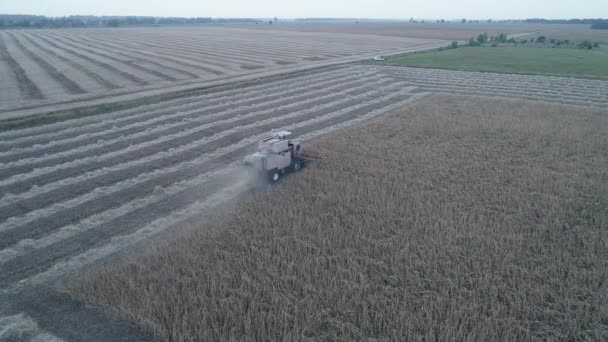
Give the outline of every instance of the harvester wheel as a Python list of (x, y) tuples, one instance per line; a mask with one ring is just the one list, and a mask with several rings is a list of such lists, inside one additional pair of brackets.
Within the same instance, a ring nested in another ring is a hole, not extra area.
[(293, 171), (296, 172), (301, 170), (303, 166), (303, 162), (300, 160), (294, 160), (292, 167)]
[(271, 183), (275, 183), (279, 181), (280, 177), (280, 172), (277, 170), (271, 170), (273, 171), (269, 171), (268, 176), (269, 176), (269, 180)]

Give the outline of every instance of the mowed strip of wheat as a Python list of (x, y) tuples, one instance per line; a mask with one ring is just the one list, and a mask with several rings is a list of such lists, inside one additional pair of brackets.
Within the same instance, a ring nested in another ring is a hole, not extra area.
[(111, 62), (104, 59), (98, 56), (91, 55), (81, 51), (69, 47), (56, 41), (51, 37), (40, 31), (28, 33), (33, 37), (38, 39), (43, 43), (55, 49), (55, 51), (61, 51), (71, 58), (83, 61), (83, 64), (89, 69), (94, 70), (98, 70), (98, 72), (110, 78), (112, 82), (124, 86), (130, 86), (137, 85), (142, 86), (147, 84), (146, 81), (125, 71), (120, 69)]
[(390, 76), (402, 79), (425, 90), (452, 93), (457, 93), (515, 97), (553, 102), (608, 108), (608, 81), (527, 75), (514, 75), (429, 69), (392, 67), (376, 67), (376, 70), (381, 70)]
[(96, 49), (103, 49), (108, 51), (112, 51), (117, 58), (124, 59), (127, 63), (145, 67), (153, 71), (153, 73), (161, 77), (168, 77), (167, 80), (177, 80), (191, 78), (196, 78), (199, 76), (191, 72), (181, 66), (177, 65), (171, 61), (166, 59), (162, 60), (157, 57), (159, 56), (147, 56), (139, 52), (134, 52), (130, 51), (123, 46), (113, 46), (96, 41), (79, 37), (76, 37), (69, 34), (63, 34), (59, 36), (77, 44), (81, 44), (87, 48)]
[[(65, 196), (66, 184), (58, 189), (63, 195), (57, 193), (55, 197), (57, 201), (46, 203), (52, 206), (47, 208), (42, 207), (39, 211), (34, 210), (23, 216), (14, 216), (10, 218), (0, 226), (0, 231), (6, 231), (16, 227), (22, 226), (53, 214), (58, 210), (63, 210), (80, 204), (99, 195), (105, 195), (124, 188), (124, 184), (131, 185), (135, 183), (146, 181), (154, 177), (176, 171), (185, 166), (198, 165), (194, 161), (204, 162), (207, 158), (203, 156), (196, 160), (189, 160), (181, 165), (172, 166), (164, 170), (158, 170), (150, 174), (139, 175), (133, 179), (125, 180), (118, 184), (102, 189), (96, 189), (95, 193), (86, 193), (86, 194), (68, 201), (63, 202), (57, 196)], [(186, 151), (191, 151), (194, 144), (211, 143), (227, 135), (233, 134), (240, 129), (246, 128), (246, 125), (238, 128), (226, 131), (214, 137), (186, 145), (179, 149), (175, 149), (134, 162), (130, 162), (127, 166), (107, 171), (105, 170), (78, 178), (79, 184), (84, 183), (89, 178), (98, 179), (105, 174), (111, 174), (121, 170), (128, 170), (139, 165), (146, 165), (150, 166), (154, 161), (165, 158), (171, 158), (176, 154)], [(273, 119), (264, 120), (248, 125), (253, 127), (273, 121)], [(336, 101), (326, 105), (314, 107), (316, 111), (326, 107), (335, 107)], [(28, 201), (23, 199), (17, 202), (17, 207), (32, 206), (27, 204)], [(40, 197), (50, 194), (48, 192), (41, 195), (34, 196), (33, 201), (40, 201)], [(10, 205), (3, 208), (7, 211), (12, 207)], [(95, 184), (99, 185), (97, 181)]]
[[(167, 122), (142, 128), (135, 124), (121, 132), (112, 135), (119, 137), (114, 139), (107, 137), (93, 138), (70, 145), (71, 149), (66, 148), (67, 143), (62, 144), (54, 151), (49, 151), (38, 157), (30, 157), (6, 163), (0, 172), (5, 179), (0, 182), (1, 185), (13, 183), (17, 180), (23, 182), (58, 170), (54, 165), (59, 165), (60, 169), (76, 166), (92, 160), (101, 161), (121, 153), (121, 148), (128, 147), (132, 149), (171, 140), (175, 135), (202, 129), (206, 125), (224, 120), (232, 120), (245, 118), (248, 113), (295, 103), (302, 100), (303, 95), (297, 96), (292, 95), (252, 105), (234, 103), (234, 106), (239, 105), (241, 110), (234, 112), (231, 106), (220, 105), (213, 108), (195, 109), (180, 113), (179, 117), (162, 120)], [(351, 86), (352, 87), (361, 86), (364, 81), (345, 81), (323, 89), (327, 91), (337, 90), (341, 87)], [(208, 114), (211, 110), (220, 110), (224, 108), (228, 109)], [(323, 91), (317, 89), (315, 94), (323, 95)], [(131, 127), (138, 128), (129, 133)], [(14, 194), (19, 193), (11, 189)], [(326, 94), (323, 98), (330, 97)], [(38, 187), (43, 183), (37, 183)]]
[[(16, 138), (1, 148), (9, 151), (0, 152), (0, 162), (9, 163), (26, 158), (37, 157), (70, 149), (69, 143), (78, 142), (82, 144), (85, 140), (100, 139), (107, 141), (124, 133), (132, 134), (141, 131), (172, 121), (179, 119), (196, 118), (206, 109), (227, 108), (238, 105), (254, 104), (265, 98), (272, 100), (293, 95), (302, 95), (298, 91), (321, 89), (350, 81), (358, 81), (361, 74), (351, 75), (345, 74), (341, 76), (336, 75), (332, 77), (328, 76), (319, 78), (300, 88), (292, 89), (285, 87), (268, 86), (271, 89), (257, 88), (255, 92), (244, 89), (240, 94), (236, 92), (230, 96), (214, 97), (208, 96), (197, 101), (193, 99), (185, 103), (183, 101), (179, 102), (179, 107), (172, 106), (164, 108), (166, 115), (159, 114), (157, 110), (141, 112), (127, 117), (122, 116), (112, 120), (105, 120), (100, 123), (71, 127), (47, 135), (21, 138)], [(119, 129), (109, 132), (99, 130), (103, 127), (115, 127), (120, 124)], [(194, 110), (201, 110), (194, 116), (188, 116)]]
[(24, 72), (27, 77), (36, 85), (42, 95), (42, 98), (55, 98), (63, 100), (68, 100), (72, 98), (76, 95), (85, 93), (80, 87), (60, 72), (41, 57), (29, 50), (9, 31), (0, 31), (0, 34), (3, 38), (6, 44), (8, 52)]
[[(476, 80), (474, 75), (458, 79), (450, 79), (430, 78), (426, 78), (430, 75), (426, 75), (419, 79), (415, 79), (411, 81), (422, 87), (436, 90), (457, 91), (465, 93), (478, 93), (482, 92), (488, 95), (498, 95), (522, 97), (523, 96), (533, 99), (540, 99), (553, 100), (566, 103), (579, 104), (583, 105), (587, 103), (600, 105), (604, 104), (605, 97), (602, 94), (584, 87), (572, 87), (572, 85), (565, 85), (555, 84), (542, 86), (542, 84), (551, 80), (546, 80), (538, 82), (501, 82), (500, 77), (483, 81)], [(407, 78), (412, 77), (409, 75), (405, 75)]]
[[(146, 118), (158, 115), (164, 110), (179, 112), (184, 108), (179, 106), (191, 104), (198, 101), (225, 100), (234, 95), (240, 94), (244, 98), (248, 97), (254, 90), (258, 93), (266, 89), (271, 93), (281, 88), (286, 88), (295, 82), (315, 82), (324, 81), (333, 77), (339, 78), (349, 73), (354, 74), (369, 73), (370, 71), (353, 70), (342, 67), (331, 67), (322, 73), (314, 72), (294, 76), (287, 79), (261, 83), (244, 87), (238, 87), (231, 90), (204, 92), (199, 95), (188, 96), (165, 101), (161, 103), (155, 102), (129, 109), (104, 114), (96, 116), (89, 116), (33, 127), (0, 132), (0, 139), (5, 140), (7, 145), (0, 145), (0, 151), (5, 151), (19, 146), (29, 146), (30, 140), (32, 145), (41, 144), (53, 140), (57, 137), (74, 137), (73, 133), (79, 133), (81, 128), (88, 129), (94, 126), (97, 131), (112, 127), (113, 123), (127, 124), (135, 122), (141, 118)], [(12, 144), (19, 142), (18, 146)], [(21, 145), (24, 141), (26, 145)]]
[[(176, 117), (173, 123), (165, 123), (153, 129), (148, 129), (137, 134), (122, 135), (119, 142), (111, 142), (107, 145), (95, 139), (92, 142), (92, 148), (85, 148), (83, 152), (78, 144), (74, 145), (84, 159), (79, 159), (56, 166), (41, 167), (28, 174), (22, 174), (3, 180), (0, 187), (2, 192), (17, 194), (28, 188), (27, 184), (36, 184), (38, 188), (57, 179), (63, 179), (75, 172), (82, 172), (86, 170), (80, 167), (86, 162), (92, 162), (102, 165), (105, 169), (126, 159), (115, 158), (127, 151), (131, 152), (140, 148), (147, 148), (151, 153), (160, 152), (149, 148), (154, 146), (167, 148), (174, 148), (176, 139), (221, 124), (240, 122), (251, 117), (260, 118), (254, 115), (258, 112), (264, 110), (272, 110), (270, 116), (279, 109), (287, 110), (304, 103), (324, 101), (338, 98), (330, 91), (338, 91), (350, 88), (350, 92), (364, 89), (369, 80), (345, 80), (329, 87), (323, 87), (323, 90), (330, 92), (329, 96), (320, 90), (309, 87), (307, 95), (293, 95), (276, 99), (269, 97), (254, 105), (238, 107), (236, 103), (225, 106), (215, 106), (195, 111), (192, 118)], [(37, 159), (33, 157), (32, 162), (37, 163)], [(68, 158), (73, 157), (67, 150)], [(89, 166), (88, 170), (94, 169), (93, 165)], [(134, 160), (129, 155), (127, 160)], [(140, 157), (146, 155), (140, 153)], [(25, 184), (24, 188), (19, 186)]]
[[(261, 60), (255, 50), (241, 51), (237, 48), (230, 48), (226, 43), (219, 42), (213, 46), (206, 45), (205, 48), (197, 48), (198, 44), (196, 41), (181, 44), (177, 41), (169, 39), (163, 39), (162, 33), (155, 37), (155, 39), (148, 41), (144, 41), (133, 38), (128, 38), (128, 34), (118, 37), (100, 35), (96, 35), (94, 41), (98, 41), (121, 48), (127, 48), (132, 45), (140, 53), (146, 53), (147, 50), (156, 55), (160, 55), (182, 64), (192, 66), (203, 70), (212, 75), (220, 75), (224, 73), (237, 72), (242, 71), (241, 65), (245, 63), (262, 63), (266, 60)], [(74, 36), (91, 41), (89, 36), (85, 34), (71, 33)], [(253, 54), (257, 55), (259, 59), (253, 59)]]
[(44, 36), (48, 37), (48, 40), (56, 42), (59, 47), (71, 49), (72, 53), (76, 53), (82, 56), (86, 56), (91, 59), (100, 61), (103, 65), (107, 65), (119, 71), (123, 76), (143, 85), (153, 82), (166, 81), (172, 77), (165, 75), (159, 76), (153, 71), (140, 66), (134, 66), (133, 62), (129, 65), (128, 61), (117, 58), (113, 56), (111, 51), (96, 50), (85, 48), (84, 46), (73, 43), (59, 36), (50, 34), (45, 31), (35, 33), (40, 36)]
[(52, 56), (48, 56), (43, 52), (39, 50), (14, 32), (7, 31), (7, 35), (12, 38), (12, 40), (25, 54), (39, 65), (51, 77), (61, 85), (68, 94), (82, 94), (87, 93), (80, 84), (75, 81), (75, 76), (77, 76), (79, 72), (74, 73), (69, 70), (70, 72), (69, 76), (65, 73), (70, 69), (63, 65), (61, 61), (52, 60)]
[[(193, 145), (215, 140), (236, 130), (245, 127), (244, 125), (238, 125), (237, 129), (230, 129), (214, 135), (208, 138), (204, 138), (182, 146), (158, 153), (123, 164), (116, 165), (116, 167), (105, 167), (97, 171), (85, 173), (73, 178), (67, 179), (40, 187), (37, 187), (27, 193), (13, 197), (14, 201), (7, 199), (6, 203), (22, 203), (26, 199), (30, 199), (51, 191), (63, 189), (68, 185), (84, 182), (89, 179), (98, 177), (104, 174), (151, 162), (167, 155), (171, 155), (192, 148)], [(18, 217), (13, 216), (5, 222), (0, 225), (0, 231), (7, 227), (13, 226), (19, 222), (33, 218), (35, 219), (40, 218), (41, 214), (36, 211), (30, 211), (27, 215)], [(281, 108), (281, 111), (276, 110), (272, 111), (272, 118), (256, 117), (256, 120), (262, 120), (248, 125), (262, 124), (266, 122), (274, 120), (274, 116), (281, 112), (285, 112), (295, 105), (288, 105)], [(327, 102), (326, 100), (330, 100), (330, 96), (326, 96), (325, 99), (319, 99), (317, 103), (328, 103), (322, 105), (318, 105), (314, 108), (318, 109), (324, 106), (333, 106), (339, 101), (344, 101), (349, 99), (338, 99), (333, 96), (333, 101)], [(359, 94), (364, 88), (364, 86), (359, 86), (350, 90), (348, 94)], [(68, 206), (67, 202), (58, 202), (53, 205), (62, 208)], [(385, 79), (380, 81), (372, 82), (367, 85), (380, 85), (387, 82)], [(85, 199), (81, 197), (69, 201), (76, 204)], [(112, 190), (112, 187), (103, 189), (103, 192), (108, 192)], [(203, 130), (212, 125), (208, 125), (199, 129)], [(256, 114), (253, 114), (249, 117), (253, 117)], [(159, 171), (153, 174), (158, 175)], [(43, 211), (48, 212), (49, 208)]]
[[(14, 52), (11, 52), (10, 44), (6, 42), (4, 35), (0, 34), (0, 56), (7, 64), (7, 69), (10, 69), (14, 76), (13, 81), (17, 83), (11, 86), (19, 89), (19, 100), (24, 99), (24, 100), (31, 99), (43, 99), (44, 97), (40, 89), (25, 71), (22, 65), (18, 62)], [(10, 78), (8, 77), (5, 80), (7, 83)]]
[(93, 38), (83, 34), (71, 33), (70, 35), (79, 39), (109, 47), (113, 49), (119, 49), (149, 56), (160, 57), (164, 60), (177, 64), (196, 74), (201, 77), (219, 75), (228, 71), (241, 71), (240, 64), (233, 61), (233, 58), (223, 60), (216, 58), (211, 58), (205, 55), (206, 50), (194, 51), (190, 48), (186, 49), (181, 49), (176, 47), (173, 42), (167, 42), (163, 44), (140, 41), (134, 41), (120, 37), (105, 37), (97, 36)]
[[(40, 285), (77, 271), (83, 267), (140, 242), (173, 226), (192, 217), (197, 217), (203, 212), (239, 194), (244, 190), (241, 183), (248, 177), (235, 177), (227, 170), (223, 174), (230, 179), (229, 186), (223, 188), (216, 193), (209, 192), (207, 188), (198, 188), (191, 191), (203, 191), (193, 195), (188, 191), (170, 201), (169, 205), (189, 196), (194, 200), (189, 204), (179, 205), (178, 209), (164, 216), (159, 216), (147, 225), (136, 227), (128, 234), (113, 237), (110, 242), (102, 243), (88, 249), (79, 248), (84, 242), (64, 241), (60, 244), (54, 244), (52, 248), (44, 248), (45, 252), (35, 251), (35, 255), (43, 256), (47, 253), (56, 254), (58, 249), (69, 247), (77, 251), (84, 250), (81, 254), (69, 256), (58, 262), (42, 265), (28, 264), (34, 269), (26, 269), (26, 264), (21, 264), (21, 271), (27, 273), (28, 277), (18, 276), (19, 282), (11, 284), (9, 290), (25, 286)], [(316, 118), (287, 127), (301, 133), (302, 138), (312, 138), (339, 128), (380, 115), (389, 110), (394, 110), (426, 94), (416, 94), (410, 97), (406, 90), (378, 100), (373, 100), (355, 110), (348, 109), (332, 114), (325, 118)], [(122, 222), (137, 222), (141, 219), (145, 220), (147, 216), (138, 218), (128, 214)], [(84, 234), (95, 239), (97, 234), (85, 231)], [(10, 263), (17, 263), (24, 258), (18, 257)], [(11, 267), (7, 267), (3, 269), (10, 273)], [(394, 98), (388, 103), (387, 98)], [(252, 137), (248, 140), (252, 140), (258, 137)], [(110, 225), (106, 229), (113, 229)], [(165, 207), (160, 205), (159, 210)]]
[(75, 60), (74, 56), (70, 55), (69, 57), (63, 54), (61, 50), (57, 50), (45, 45), (31, 35), (25, 33), (21, 31), (16, 32), (27, 42), (44, 53), (47, 58), (51, 57), (58, 60), (74, 69), (74, 75), (79, 75), (79, 83), (84, 85), (89, 92), (93, 90), (102, 89), (114, 89), (119, 87), (104, 77), (102, 73), (98, 73), (93, 70), (86, 67), (81, 63)]
[(8, 56), (3, 42), (0, 39), (0, 75), (2, 75), (2, 82), (0, 82), (0, 103), (20, 103), (27, 94), (23, 93), (21, 89), (25, 86), (19, 84), (18, 76), (11, 66), (17, 63)]
[[(249, 59), (249, 62), (256, 62), (275, 59), (288, 58), (292, 58), (299, 60), (308, 57), (314, 57), (320, 54), (333, 57), (341, 55), (348, 55), (362, 51), (353, 51), (357, 46), (350, 45), (341, 41), (331, 45), (327, 46), (329, 52), (320, 51), (319, 49), (324, 43), (318, 39), (311, 41), (305, 38), (294, 41), (293, 38), (287, 39), (282, 39), (279, 37), (257, 37), (255, 41), (242, 37), (249, 37), (248, 35), (240, 36), (234, 36), (228, 35), (225, 31), (221, 32), (217, 32), (209, 31), (215, 34), (208, 34), (196, 36), (197, 40), (190, 37), (163, 35), (164, 32), (153, 38), (166, 39), (168, 44), (174, 44), (178, 42), (185, 48), (199, 47), (204, 49), (202, 53), (214, 51), (221, 52), (218, 57), (226, 57), (225, 53), (229, 53), (236, 58), (250, 57), (254, 55), (263, 58), (253, 59)], [(137, 34), (131, 34), (133, 41), (140, 41), (142, 40)], [(259, 49), (259, 44), (263, 44), (264, 49)], [(376, 50), (367, 48), (367, 52)], [(217, 37), (217, 33), (221, 33), (221, 37)], [(381, 48), (389, 48), (388, 45)], [(107, 38), (112, 38), (109, 34)]]
[(91, 44), (87, 44), (65, 36), (64, 35), (54, 34), (53, 36), (55, 40), (76, 49), (90, 53), (107, 59), (116, 64), (121, 64), (130, 68), (130, 73), (136, 74), (144, 79), (152, 81), (176, 81), (179, 79), (172, 70), (160, 70), (159, 66), (155, 64), (151, 66), (145, 64), (150, 62), (149, 60), (141, 58), (126, 57), (117, 51), (109, 51), (106, 49)]
[[(196, 39), (181, 40), (179, 37), (175, 38), (170, 36), (166, 36), (160, 33), (148, 40), (143, 40), (137, 37), (130, 37), (127, 32), (119, 38), (120, 42), (143, 44), (147, 46), (159, 47), (161, 51), (169, 52), (177, 48), (186, 53), (189, 59), (199, 59), (215, 63), (219, 62), (224, 63), (232, 61), (236, 61), (239, 66), (245, 63), (260, 63), (273, 58), (277, 59), (283, 57), (290, 56), (296, 58), (296, 54), (285, 51), (285, 49), (275, 49), (266, 44), (270, 42), (258, 42), (252, 46), (246, 47), (251, 43), (251, 39), (237, 42), (230, 42), (223, 39), (217, 40), (217, 37), (203, 37)], [(101, 39), (113, 40), (111, 35), (96, 35)], [(261, 43), (264, 43), (264, 49), (259, 48)]]
[[(17, 160), (7, 164), (7, 168), (0, 171), (2, 178), (9, 177), (0, 182), (0, 188), (3, 193), (19, 193), (17, 184), (25, 182), (32, 182), (40, 186), (48, 183), (54, 179), (52, 173), (63, 169), (63, 178), (70, 173), (64, 169), (84, 164), (85, 159), (100, 162), (115, 155), (125, 148), (134, 149), (148, 145), (152, 145), (170, 141), (176, 136), (202, 129), (207, 125), (215, 123), (227, 122), (237, 119), (243, 119), (255, 112), (261, 110), (275, 108), (324, 95), (324, 90), (330, 91), (363, 85), (366, 81), (357, 80), (352, 77), (350, 80), (338, 81), (331, 86), (323, 87), (310, 87), (310, 96), (289, 94), (289, 96), (263, 99), (255, 104), (238, 103), (193, 109), (182, 113), (177, 117), (171, 117), (160, 122), (146, 124), (142, 123), (143, 128), (134, 123), (126, 129), (111, 136), (85, 138), (84, 141), (75, 140), (54, 146), (40, 156), (29, 157), (19, 160), (17, 155), (6, 157), (9, 161), (12, 158)], [(6, 189), (5, 184), (14, 184)]]
[[(210, 143), (199, 146), (190, 147), (181, 153), (172, 153), (159, 160), (155, 160), (139, 166), (116, 172), (112, 172), (82, 183), (69, 186), (23, 201), (5, 206), (2, 211), (7, 218), (13, 216), (18, 212), (24, 213), (32, 209), (44, 207), (56, 202), (59, 202), (90, 191), (101, 186), (107, 186), (130, 177), (136, 176), (144, 172), (151, 172), (163, 166), (171, 166), (179, 162), (191, 160), (205, 152), (210, 152), (221, 146), (217, 146), (218, 142), (231, 144), (252, 134), (239, 132), (234, 127), (241, 127), (231, 123), (207, 132), (212, 136), (223, 131), (232, 129), (236, 132), (224, 136)], [(356, 92), (351, 91), (353, 97), (344, 101), (345, 96), (331, 100), (327, 100), (322, 114), (310, 109), (314, 104), (304, 103), (299, 106), (292, 106), (284, 109), (267, 111), (265, 115), (266, 121), (259, 122), (260, 118), (253, 118), (243, 126), (254, 132), (263, 133), (268, 130), (286, 123), (314, 118), (320, 115), (325, 115), (340, 109), (352, 107), (353, 103), (362, 103), (371, 96), (375, 97), (390, 89), (388, 85), (377, 89), (371, 85), (374, 90), (370, 92), (363, 89)], [(49, 225), (31, 224), (29, 229), (11, 229), (3, 232), (3, 246), (9, 245), (24, 238), (38, 235), (55, 228), (60, 227), (61, 222), (51, 219)], [(67, 222), (74, 219), (64, 216), (60, 221)], [(191, 142), (192, 137), (180, 140), (184, 143)], [(167, 181), (176, 181), (175, 177), (165, 177)], [(79, 216), (83, 214), (93, 214), (77, 210)], [(306, 115), (297, 115), (302, 111), (307, 111)], [(204, 138), (204, 134), (195, 138)], [(119, 202), (124, 197), (120, 196)], [(367, 93), (367, 96), (359, 96)], [(25, 212), (22, 208), (28, 208)], [(197, 172), (195, 167), (192, 171)]]

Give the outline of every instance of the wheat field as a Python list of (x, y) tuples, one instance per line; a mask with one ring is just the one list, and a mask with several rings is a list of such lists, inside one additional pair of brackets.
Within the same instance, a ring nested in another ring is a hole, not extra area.
[(495, 99), (470, 96), (432, 95), (388, 116), (316, 140), (313, 146), (325, 156), (323, 162), (283, 181), (280, 185), (247, 195), (236, 207), (187, 228), (167, 240), (156, 242), (142, 253), (94, 271), (70, 285), (69, 292), (77, 298), (127, 318), (162, 341), (452, 341), (588, 341), (608, 339), (608, 236), (608, 171), (608, 113), (587, 108), (510, 99)]

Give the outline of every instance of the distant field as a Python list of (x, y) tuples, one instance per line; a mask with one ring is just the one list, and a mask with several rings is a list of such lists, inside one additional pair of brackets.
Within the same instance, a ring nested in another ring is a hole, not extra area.
[(205, 81), (227, 79), (237, 76), (285, 71), (300, 67), (347, 61), (371, 55), (416, 49), (437, 45), (437, 41), (412, 38), (390, 37), (376, 37), (327, 33), (315, 33), (243, 30), (236, 28), (214, 27), (150, 27), (146, 28), (124, 28), (0, 30), (0, 112), (22, 107), (37, 106), (98, 97), (123, 95), (146, 89), (164, 88), (180, 84), (199, 83)]
[(432, 68), (503, 73), (547, 75), (603, 79), (608, 79), (608, 46), (598, 49), (589, 51), (580, 49), (566, 48), (504, 47), (469, 47), (409, 55), (388, 60), (387, 63), (397, 65), (412, 67)]
[(138, 255), (83, 278), (70, 291), (80, 299), (120, 314), (156, 336), (158, 341), (316, 341), (320, 340), (461, 341), (584, 341), (608, 339), (607, 283), (608, 269), (608, 203), (606, 139), (608, 120), (606, 113), (581, 107), (551, 105), (517, 100), (454, 96), (433, 96), (384, 119), (328, 135), (315, 143), (324, 161), (247, 200), (240, 208), (213, 222), (196, 224), (169, 241), (158, 243)]
[(538, 26), (539, 31), (532, 36), (538, 36), (543, 35), (550, 39), (578, 41), (588, 40), (605, 44), (608, 44), (608, 30), (604, 30), (590, 29), (590, 25), (556, 25), (549, 24), (545, 25)]
[(584, 40), (586, 39), (599, 42), (608, 43), (608, 32), (604, 30), (591, 30), (589, 25), (528, 24), (477, 23), (446, 23), (442, 24), (433, 22), (413, 24), (405, 22), (382, 22), (374, 23), (362, 22), (358, 24), (353, 22), (345, 23), (321, 23), (317, 22), (285, 23), (280, 22), (275, 25), (250, 25), (245, 27), (267, 30), (276, 30), (310, 32), (324, 32), (368, 34), (416, 38), (462, 40), (466, 40), (481, 33), (486, 32), (491, 36), (501, 33), (511, 34), (524, 33), (530, 33), (534, 35), (543, 35), (557, 39)]
[(271, 30), (305, 32), (322, 32), (345, 33), (366, 34), (403, 37), (433, 39), (466, 40), (481, 33), (486, 32), (491, 35), (496, 35), (500, 33), (505, 33), (509, 34), (533, 32), (539, 29), (535, 25), (517, 24), (470, 24), (450, 23), (438, 24), (436, 23), (414, 24), (403, 22), (359, 23), (321, 23), (315, 22), (305, 23), (282, 23), (280, 21), (278, 25), (249, 25), (245, 27), (261, 30)]

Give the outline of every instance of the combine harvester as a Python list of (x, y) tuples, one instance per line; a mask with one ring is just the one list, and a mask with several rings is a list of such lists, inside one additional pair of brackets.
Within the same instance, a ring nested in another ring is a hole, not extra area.
[(284, 175), (291, 171), (296, 172), (300, 170), (309, 162), (321, 160), (321, 156), (317, 153), (309, 151), (304, 151), (299, 143), (293, 142), (290, 138), (292, 132), (283, 131), (272, 134), (273, 135), (260, 141), (257, 146), (258, 152), (245, 157), (244, 164), (257, 170), (272, 183), (276, 183)]

